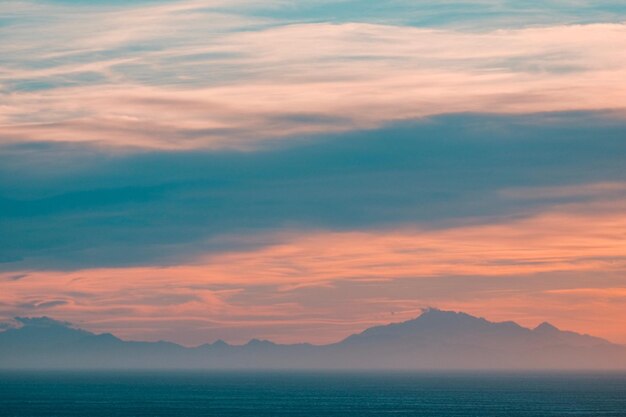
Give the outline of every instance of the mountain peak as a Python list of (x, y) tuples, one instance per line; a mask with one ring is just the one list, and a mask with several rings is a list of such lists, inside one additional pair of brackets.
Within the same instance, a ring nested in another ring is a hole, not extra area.
[(14, 319), (24, 327), (54, 328), (73, 328), (72, 323), (61, 321), (55, 320), (46, 316), (40, 317), (14, 317)]
[(547, 322), (543, 322), (532, 330), (543, 333), (547, 333), (558, 332), (559, 330), (558, 328), (551, 324)]
[(477, 317), (471, 315), (466, 313), (453, 311), (442, 310), (435, 308), (428, 307), (422, 310), (422, 314), (415, 320), (422, 321), (432, 321), (441, 322), (439, 321), (451, 322), (464, 321), (462, 322), (471, 321), (484, 321), (484, 319)]
[(255, 339), (251, 339), (245, 346), (275, 346), (275, 343), (271, 342), (272, 341), (258, 339), (254, 338)]
[(446, 317), (463, 316), (467, 316), (467, 314), (453, 311), (446, 310), (442, 310), (437, 308), (431, 307), (426, 308), (422, 309), (422, 314), (418, 317), (422, 318), (435, 317)]

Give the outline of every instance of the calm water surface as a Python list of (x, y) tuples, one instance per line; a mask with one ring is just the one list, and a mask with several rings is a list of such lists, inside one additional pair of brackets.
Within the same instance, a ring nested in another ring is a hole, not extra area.
[(626, 416), (626, 374), (516, 374), (326, 373), (103, 373), (31, 372), (25, 373), (0, 373), (0, 416), (82, 416), (128, 417), (133, 416), (347, 416), (508, 416)]

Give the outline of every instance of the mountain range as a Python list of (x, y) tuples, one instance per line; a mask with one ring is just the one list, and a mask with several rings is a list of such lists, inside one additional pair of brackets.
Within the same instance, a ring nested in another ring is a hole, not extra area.
[(533, 329), (523, 327), (514, 322), (493, 322), (463, 313), (428, 308), (419, 317), (408, 321), (370, 328), (336, 343), (326, 345), (298, 344), (277, 344), (269, 341), (254, 339), (243, 345), (231, 345), (222, 341), (193, 347), (185, 347), (174, 343), (125, 341), (109, 333), (95, 334), (46, 317), (16, 319), (20, 326), (0, 332), (0, 369), (326, 369), (489, 370), (626, 369), (626, 347), (596, 337), (560, 330), (548, 323), (543, 323)]

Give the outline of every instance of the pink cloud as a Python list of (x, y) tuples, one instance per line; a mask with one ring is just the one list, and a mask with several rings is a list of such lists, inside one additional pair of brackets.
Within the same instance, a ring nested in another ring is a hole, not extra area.
[[(503, 30), (480, 33), (365, 24), (298, 24), (247, 32), (220, 33), (201, 42), (180, 42), (165, 50), (140, 53), (132, 57), (131, 64), (149, 67), (144, 84), (129, 76), (120, 64), (131, 58), (112, 59), (78, 64), (77, 68), (103, 73), (107, 81), (98, 85), (86, 85), (29, 92), (16, 91), (6, 95), (0, 108), (1, 142), (26, 141), (94, 142), (106, 147), (178, 149), (205, 148), (253, 148), (270, 139), (322, 132), (372, 128), (391, 122), (456, 112), (518, 113), (587, 110), (611, 110), (617, 115), (623, 114), (626, 101), (626, 54), (621, 46), (626, 42), (626, 24), (601, 24)], [(163, 80), (159, 70), (167, 60), (180, 60), (181, 83)], [(187, 73), (185, 58), (202, 54), (213, 57), (201, 60)], [(16, 78), (22, 69), (0, 71), (0, 82)], [(73, 71), (68, 65), (44, 70), (59, 75)], [(207, 76), (209, 72), (227, 73), (229, 67), (233, 76), (222, 79)]]
[[(581, 206), (564, 206), (530, 217), (489, 224), (465, 225), (433, 230), (413, 228), (352, 232), (315, 231), (282, 233), (272, 239), (275, 243), (256, 249), (204, 255), (186, 266), (89, 269), (74, 271), (18, 271), (1, 275), (0, 315), (49, 315), (60, 319), (84, 323), (88, 328), (113, 331), (123, 336), (156, 339), (169, 335), (182, 342), (192, 344), (227, 336), (233, 341), (241, 342), (250, 337), (272, 337), (279, 341), (299, 341), (328, 342), (372, 324), (410, 318), (426, 305), (462, 310), (496, 319), (516, 319), (528, 325), (547, 319), (565, 327), (626, 341), (626, 330), (620, 320), (626, 313), (623, 297), (626, 286), (623, 275), (626, 270), (626, 221), (624, 200)], [(423, 289), (403, 290), (400, 295), (383, 295), (382, 287), (417, 285)], [(473, 288), (477, 278), (493, 280), (488, 288)], [(498, 280), (507, 278), (519, 283), (512, 287), (498, 287)], [(454, 283), (441, 279), (456, 276)]]

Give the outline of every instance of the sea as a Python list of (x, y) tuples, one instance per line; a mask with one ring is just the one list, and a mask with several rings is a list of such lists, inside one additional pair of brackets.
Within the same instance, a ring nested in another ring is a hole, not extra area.
[(50, 372), (0, 372), (0, 416), (25, 417), (64, 417), (69, 416), (92, 417), (170, 416), (183, 417), (208, 416), (300, 416), (304, 417), (355, 416), (460, 416), (487, 417), (491, 416), (520, 417), (626, 416), (626, 373), (472, 373), (352, 372), (103, 372)]

